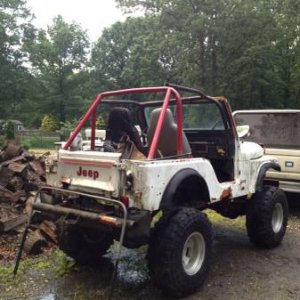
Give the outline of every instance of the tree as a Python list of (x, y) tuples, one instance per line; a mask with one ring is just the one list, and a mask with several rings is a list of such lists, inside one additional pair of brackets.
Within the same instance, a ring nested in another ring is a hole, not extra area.
[(92, 68), (92, 77), (94, 82), (95, 90), (99, 91), (99, 89), (105, 90), (107, 89), (137, 87), (144, 85), (162, 84), (164, 76), (163, 74), (164, 70), (160, 60), (159, 48), (155, 47), (160, 41), (155, 33), (155, 29), (157, 25), (155, 18), (128, 18), (124, 23), (118, 22), (114, 24), (109, 28), (105, 29), (92, 50), (91, 62)]
[(300, 102), (300, 87), (299, 83), (300, 75), (300, 46), (299, 41), (300, 30), (299, 26), (300, 18), (300, 3), (296, 1), (287, 0), (281, 1), (277, 4), (277, 9), (275, 17), (278, 25), (278, 38), (276, 41), (276, 49), (282, 63), (278, 64), (278, 69), (283, 85), (283, 107), (288, 107), (293, 106), (299, 108)]
[(160, 25), (158, 34), (162, 37), (158, 47), (163, 50), (161, 53), (170, 69), (170, 77), (182, 84), (204, 87), (208, 93), (217, 94), (225, 94), (231, 101), (235, 107), (245, 108), (280, 107), (292, 107), (300, 104), (300, 89), (298, 84), (300, 77), (299, 66), (300, 62), (299, 53), (299, 21), (300, 5), (297, 1), (285, 0), (279, 2), (274, 0), (249, 0), (245, 1), (235, 0), (222, 1), (206, 0), (191, 0), (187, 1), (173, 0), (151, 0), (147, 1), (139, 0), (117, 0), (120, 6), (128, 10), (135, 9), (145, 9), (145, 19), (156, 17)]
[(41, 108), (45, 111), (52, 113), (59, 121), (64, 122), (66, 118), (77, 114), (81, 115), (84, 101), (81, 90), (82, 86), (87, 79), (83, 71), (86, 66), (89, 43), (86, 32), (78, 24), (74, 23), (69, 24), (65, 22), (61, 16), (57, 16), (54, 20), (52, 26), (48, 27), (47, 31), (43, 30), (32, 30), (28, 32), (28, 37), (25, 44), (36, 78), (41, 81), (43, 90), (43, 97), (40, 102)]
[(53, 132), (59, 129), (59, 124), (57, 120), (53, 115), (49, 114), (45, 114), (42, 120), (40, 129), (43, 131), (49, 132)]
[(16, 110), (16, 107), (19, 106), (26, 97), (28, 92), (27, 84), (30, 79), (30, 76), (23, 64), (25, 57), (24, 53), (22, 51), (22, 39), (24, 36), (24, 32), (30, 25), (30, 21), (31, 15), (25, 5), (27, 1), (21, 0), (0, 0), (0, 91), (1, 89), (0, 98), (0, 118), (6, 118), (13, 115)]
[(10, 119), (6, 124), (6, 130), (5, 130), (6, 132), (5, 137), (6, 135), (6, 140), (11, 140), (15, 139), (15, 129), (14, 124)]

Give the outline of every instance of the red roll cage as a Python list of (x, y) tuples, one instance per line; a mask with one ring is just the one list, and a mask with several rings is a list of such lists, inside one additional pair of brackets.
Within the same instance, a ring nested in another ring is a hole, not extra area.
[(91, 150), (94, 150), (95, 146), (95, 134), (97, 114), (97, 108), (101, 103), (102, 100), (107, 97), (124, 95), (129, 94), (154, 93), (165, 92), (164, 100), (162, 106), (162, 110), (160, 114), (148, 155), (147, 159), (149, 160), (153, 159), (157, 150), (158, 145), (160, 138), (161, 133), (164, 122), (167, 109), (169, 106), (170, 100), (173, 95), (176, 101), (177, 131), (177, 154), (178, 156), (182, 155), (183, 151), (182, 132), (182, 100), (181, 96), (176, 89), (166, 86), (162, 86), (160, 87), (156, 87), (136, 88), (119, 90), (113, 91), (109, 91), (98, 94), (95, 98), (91, 106), (87, 112), (81, 120), (63, 147), (64, 150), (67, 150), (77, 135), (80, 131), (87, 120), (91, 119)]

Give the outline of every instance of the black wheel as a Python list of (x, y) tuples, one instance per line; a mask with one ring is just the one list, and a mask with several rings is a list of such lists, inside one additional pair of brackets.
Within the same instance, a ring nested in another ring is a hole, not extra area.
[(252, 243), (261, 248), (274, 248), (280, 244), (284, 236), (286, 229), (288, 218), (288, 206), (287, 199), (283, 191), (275, 187), (266, 186), (262, 191), (255, 194), (248, 204), (246, 218), (246, 225), (249, 237)]
[(212, 244), (212, 229), (209, 220), (200, 212), (194, 209), (186, 208), (179, 210), (172, 216), (157, 223), (150, 241), (148, 252), (148, 265), (151, 277), (156, 285), (166, 293), (172, 296), (179, 297), (193, 293), (204, 281), (207, 278), (209, 270)]
[(58, 234), (58, 244), (60, 249), (77, 262), (81, 264), (96, 264), (102, 257), (107, 251), (113, 242), (113, 237), (109, 234), (100, 232), (94, 229), (87, 228), (83, 228), (76, 226), (65, 226), (62, 224), (58, 224), (57, 228)]

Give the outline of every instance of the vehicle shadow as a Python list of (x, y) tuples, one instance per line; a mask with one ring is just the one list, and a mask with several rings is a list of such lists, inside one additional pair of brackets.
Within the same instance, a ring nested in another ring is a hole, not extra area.
[(288, 201), (289, 207), (289, 211), (290, 215), (298, 217), (300, 217), (300, 194), (296, 193), (286, 193)]

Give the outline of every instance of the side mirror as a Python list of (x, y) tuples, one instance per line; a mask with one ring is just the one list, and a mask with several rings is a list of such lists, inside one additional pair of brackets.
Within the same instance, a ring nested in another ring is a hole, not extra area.
[(240, 125), (235, 129), (237, 129), (237, 133), (239, 138), (244, 138), (249, 136), (250, 134), (250, 126), (248, 125)]

